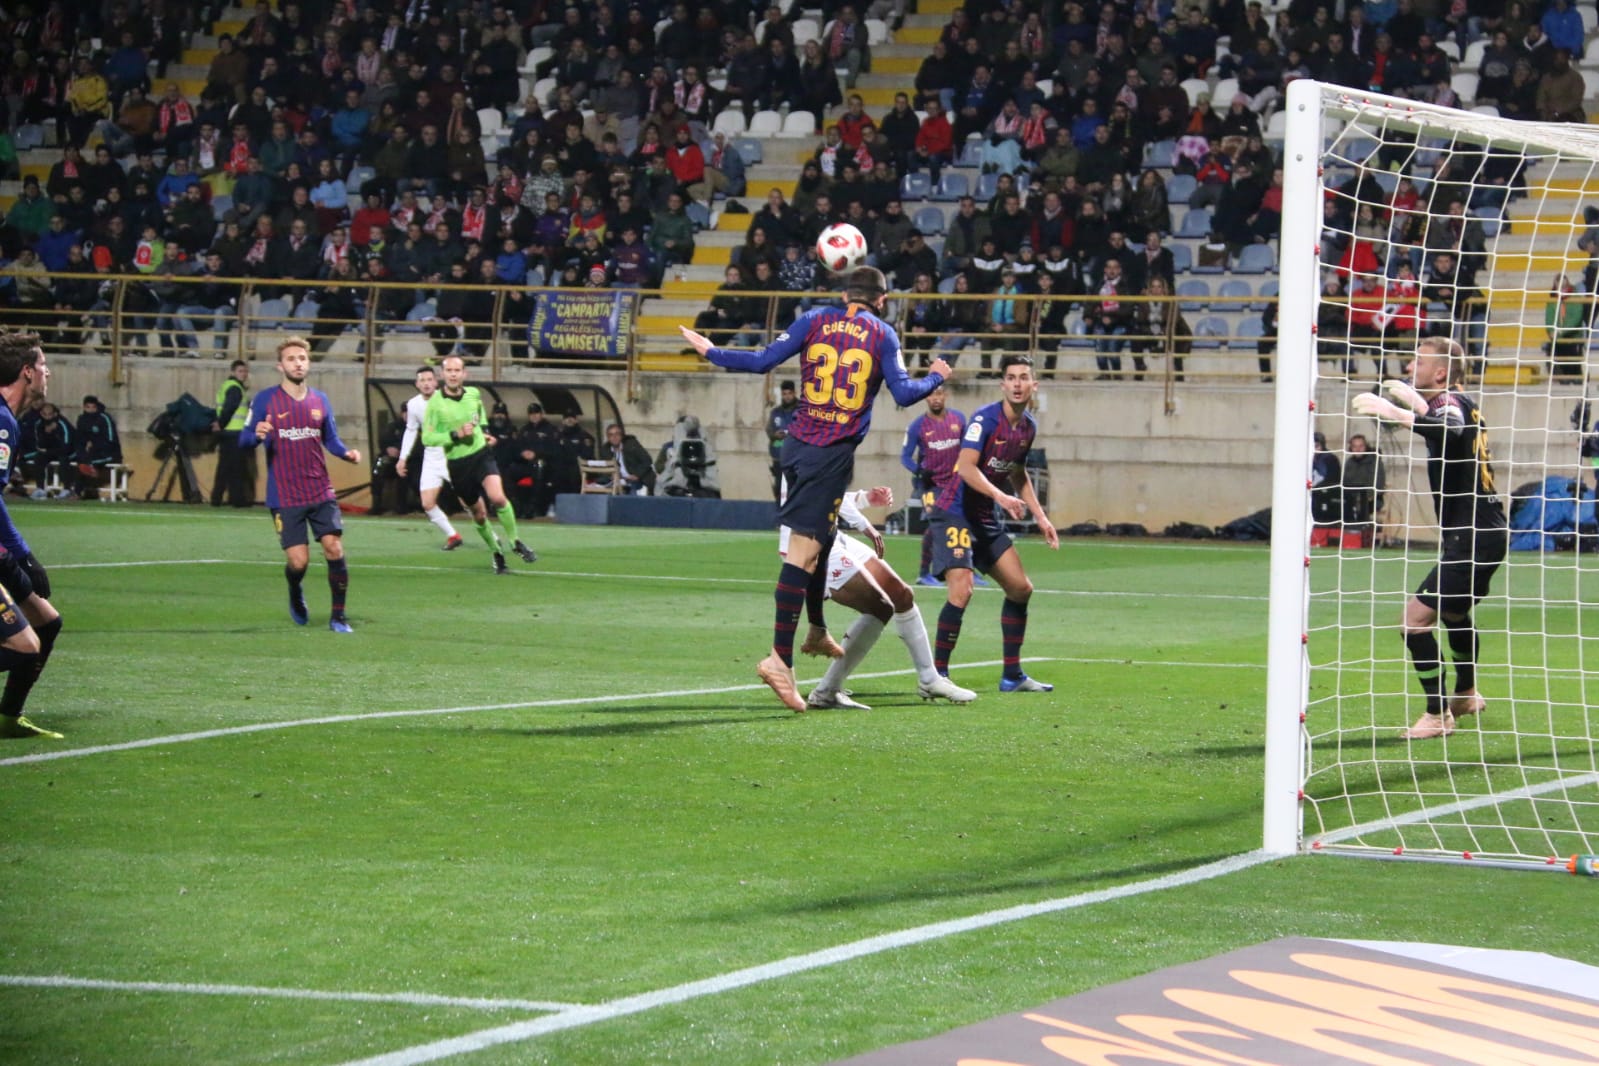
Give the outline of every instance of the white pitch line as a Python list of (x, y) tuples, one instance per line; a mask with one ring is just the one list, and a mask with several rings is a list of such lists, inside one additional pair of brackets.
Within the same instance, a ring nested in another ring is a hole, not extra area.
[[(39, 752), (0, 760), (0, 766), (18, 765), (178, 744), (225, 737), (275, 731), (301, 727), (398, 718), (451, 715), (495, 711), (578, 706), (697, 696), (719, 695), (766, 689), (763, 682), (731, 686), (617, 694), (507, 703), (419, 709), (403, 709), (249, 724), (239, 726), (146, 738), (118, 743), (55, 751)], [(914, 674), (914, 668), (852, 675), (857, 679), (875, 679)], [(958, 664), (962, 668), (977, 668), (1003, 665), (1002, 659)], [(1022, 662), (1053, 661), (1048, 657), (1023, 657)], [(799, 684), (815, 684), (814, 679)]]
[(342, 1066), (413, 1066), (606, 1021), (851, 961), (856, 959), (1008, 923), (1118, 900), (1191, 884), (1240, 871), (1280, 857), (1254, 851), (1165, 876), (1061, 898), (1021, 905), (888, 933), (715, 976), (600, 1004), (488, 1029), (346, 1063)]
[(452, 1007), (490, 1011), (529, 1011), (543, 1013), (565, 1012), (583, 1009), (581, 1005), (562, 1002), (448, 996), (414, 992), (384, 993), (347, 992), (209, 983), (129, 982), (59, 976), (0, 975), (0, 986), (78, 989), (127, 992), (274, 998)]
[[(771, 585), (771, 579), (716, 576), (691, 576), (656, 574), (635, 574), (552, 570), (540, 568), (536, 570), (514, 570), (511, 575), (521, 577), (552, 577), (703, 584)], [(1186, 593), (1150, 591), (1053, 589), (1034, 586), (1034, 594), (1041, 595), (1094, 598), (1137, 598), (1265, 602), (1268, 597), (1261, 595)], [(157, 560), (64, 564), (53, 564), (50, 569), (63, 570), (190, 565), (238, 565), (280, 568), (281, 562), (262, 560), (193, 559), (189, 560)], [(357, 563), (357, 569), (460, 574), (463, 568), (431, 565), (372, 563)], [(975, 591), (1001, 591), (979, 587)], [(927, 587), (912, 585), (913, 592)]]

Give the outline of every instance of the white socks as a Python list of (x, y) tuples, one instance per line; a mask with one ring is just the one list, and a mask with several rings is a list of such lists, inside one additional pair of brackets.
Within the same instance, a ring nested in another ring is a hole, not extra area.
[(456, 537), (457, 533), (443, 509), (436, 505), (426, 511), (427, 518), (448, 537)]
[(900, 638), (905, 645), (918, 675), (918, 680), (923, 683), (930, 683), (938, 677), (924, 621), (917, 608), (913, 606), (905, 612), (895, 614), (893, 620)]
[(846, 633), (842, 642), (844, 656), (833, 660), (816, 689), (827, 692), (839, 692), (848, 677), (867, 655), (884, 629), (884, 623), (869, 614), (861, 614), (854, 622)]

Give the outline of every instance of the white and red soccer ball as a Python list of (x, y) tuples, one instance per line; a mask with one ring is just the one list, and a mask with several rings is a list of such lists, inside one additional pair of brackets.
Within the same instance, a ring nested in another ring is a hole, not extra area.
[(818, 236), (815, 248), (819, 262), (827, 269), (835, 273), (845, 273), (863, 264), (869, 253), (865, 239), (860, 230), (848, 223), (837, 223), (828, 226)]

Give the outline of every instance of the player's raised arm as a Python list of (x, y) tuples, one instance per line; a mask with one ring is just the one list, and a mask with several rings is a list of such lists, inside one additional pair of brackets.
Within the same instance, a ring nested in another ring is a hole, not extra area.
[(270, 397), (269, 390), (262, 390), (252, 400), (249, 416), (238, 434), (238, 445), (242, 448), (252, 448), (269, 439), (272, 433), (272, 425), (267, 416), (267, 407)]
[(757, 352), (720, 348), (713, 345), (709, 339), (689, 328), (680, 326), (680, 330), (686, 342), (713, 364), (730, 370), (753, 373), (765, 373), (803, 350), (807, 330), (804, 316), (792, 324), (771, 343)]
[(912, 379), (909, 375), (897, 337), (890, 333), (885, 333), (883, 349), (879, 354), (883, 369), (884, 381), (895, 400), (901, 407), (909, 407), (923, 400), (946, 381), (951, 372), (949, 365), (941, 358), (935, 360), (926, 376), (920, 379)]

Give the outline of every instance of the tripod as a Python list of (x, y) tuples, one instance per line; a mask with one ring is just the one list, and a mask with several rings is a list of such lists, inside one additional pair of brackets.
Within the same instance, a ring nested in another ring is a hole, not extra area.
[(172, 434), (167, 437), (163, 445), (158, 447), (157, 453), (162, 459), (162, 464), (144, 500), (149, 503), (160, 489), (162, 502), (170, 502), (174, 488), (181, 484), (182, 502), (190, 504), (202, 504), (204, 499), (193, 464), (179, 434)]

